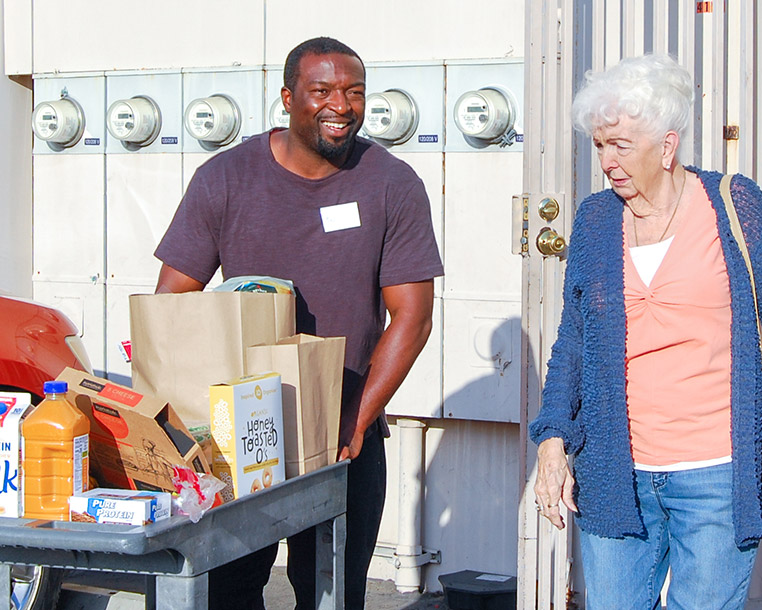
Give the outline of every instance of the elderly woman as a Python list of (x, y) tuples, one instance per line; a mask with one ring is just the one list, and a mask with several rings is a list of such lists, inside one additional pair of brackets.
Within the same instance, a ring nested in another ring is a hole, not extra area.
[[(694, 88), (688, 73), (666, 55), (626, 59), (602, 73), (589, 74), (572, 107), (575, 125), (591, 135), (610, 189), (589, 196), (579, 205), (569, 248), (562, 319), (549, 364), (541, 411), (529, 430), (539, 447), (535, 491), (539, 510), (560, 530), (559, 500), (575, 513), (581, 532), (582, 563), (587, 589), (587, 610), (654, 609), (669, 568), (668, 609), (743, 609), (762, 525), (762, 368), (752, 289), (745, 263), (733, 238), (719, 188), (721, 174), (679, 164), (680, 143), (689, 123)], [(756, 285), (762, 287), (762, 193), (754, 182), (739, 175), (732, 179), (731, 191), (755, 269)], [(569, 468), (566, 455), (574, 455), (574, 475)]]

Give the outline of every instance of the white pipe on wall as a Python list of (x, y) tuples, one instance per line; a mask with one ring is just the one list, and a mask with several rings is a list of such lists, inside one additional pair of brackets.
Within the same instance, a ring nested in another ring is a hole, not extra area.
[(426, 425), (422, 421), (404, 418), (399, 418), (396, 423), (399, 430), (399, 473), (398, 540), (395, 555), (395, 565), (397, 569), (395, 579), (396, 588), (401, 592), (414, 592), (421, 589), (421, 560), (423, 554), (421, 540), (423, 505), (424, 471), (424, 438)]

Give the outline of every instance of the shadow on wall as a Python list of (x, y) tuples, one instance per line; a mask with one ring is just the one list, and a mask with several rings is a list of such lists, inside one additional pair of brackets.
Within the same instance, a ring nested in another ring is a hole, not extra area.
[[(519, 502), (523, 488), (519, 480), (522, 449), (518, 423), (449, 418), (445, 420), (427, 420), (424, 452), (426, 457), (422, 545), (426, 549), (442, 551), (442, 565), (430, 564), (423, 570), (422, 579), (428, 591), (441, 591), (438, 575), (469, 569), (514, 577), (517, 572), (517, 561)], [(520, 404), (520, 396), (508, 396), (520, 392), (520, 350), (514, 350), (516, 356), (506, 364), (504, 355), (506, 335), (519, 335), (520, 319), (512, 318), (505, 321), (492, 332), (494, 363), (488, 374), (480, 376), (446, 397), (446, 401), (462, 405), (458, 412), (468, 412), (464, 407), (476, 400), (493, 401), (500, 405)], [(478, 413), (491, 411), (487, 409), (474, 409)]]

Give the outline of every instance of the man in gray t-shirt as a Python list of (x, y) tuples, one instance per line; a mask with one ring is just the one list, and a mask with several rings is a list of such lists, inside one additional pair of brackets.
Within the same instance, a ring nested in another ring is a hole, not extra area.
[[(322, 37), (302, 43), (288, 55), (284, 72), (283, 102), (291, 117), (290, 128), (262, 134), (214, 157), (198, 169), (155, 255), (163, 262), (157, 292), (202, 290), (220, 265), (225, 278), (255, 274), (292, 279), (297, 292), (297, 330), (322, 336), (347, 336), (339, 459), (349, 458), (345, 603), (348, 610), (363, 608), (366, 576), (378, 532), (385, 494), (385, 464), (383, 436), (389, 433), (382, 412), (420, 352), (430, 333), (434, 278), (443, 272), (432, 229), (429, 204), (423, 185), (411, 168), (377, 145), (356, 136), (364, 118), (365, 69), (356, 53), (338, 41)], [(210, 573), (210, 608), (263, 608), (262, 592), (275, 556), (274, 546)], [(299, 610), (315, 607), (314, 531), (289, 539), (289, 577), (294, 586)], [(391, 323), (384, 328), (387, 310)]]

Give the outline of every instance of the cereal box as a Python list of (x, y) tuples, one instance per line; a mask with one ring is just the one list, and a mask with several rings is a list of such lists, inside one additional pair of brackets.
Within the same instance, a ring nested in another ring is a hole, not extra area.
[(32, 410), (30, 402), (31, 397), (29, 393), (8, 393), (2, 392), (0, 396), (0, 474), (3, 480), (0, 489), (0, 516), (13, 517), (18, 517), (23, 514), (23, 494), (21, 488), (21, 477), (19, 471), (21, 460), (20, 424), (23, 417)]
[(270, 372), (241, 377), (226, 383), (210, 386), (210, 405), (212, 448), (212, 470), (214, 475), (229, 485), (220, 493), (225, 501), (241, 497), (281, 482), (285, 479), (285, 465), (283, 441), (283, 420), (281, 378), (277, 373)]
[(171, 494), (167, 492), (125, 490), (117, 489), (99, 488), (71, 496), (69, 500), (70, 521), (77, 522), (106, 523), (115, 524), (146, 525), (160, 520), (169, 518), (171, 513)]

